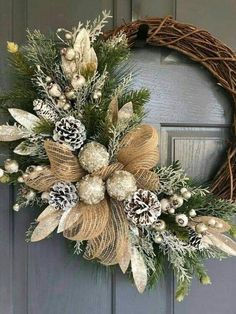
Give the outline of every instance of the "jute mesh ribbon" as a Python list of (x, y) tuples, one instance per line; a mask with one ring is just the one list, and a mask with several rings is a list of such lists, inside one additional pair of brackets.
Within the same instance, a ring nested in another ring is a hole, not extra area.
[(232, 97), (233, 117), (232, 132), (233, 130), (233, 138), (229, 148), (226, 160), (220, 169), (215, 178), (212, 185), (212, 192), (221, 197), (227, 199), (236, 199), (236, 151), (235, 147), (236, 123), (236, 56), (234, 51), (211, 34), (205, 30), (192, 25), (176, 21), (170, 16), (163, 18), (156, 17), (143, 19), (127, 23), (104, 34), (104, 38), (106, 39), (120, 32), (124, 32), (128, 39), (129, 45), (133, 46), (137, 38), (142, 26), (146, 25), (147, 29), (146, 43), (152, 46), (165, 46), (178, 51), (195, 61), (200, 63), (212, 73), (222, 87), (227, 90)]
[[(115, 201), (106, 195), (105, 199), (95, 205), (88, 205), (82, 202), (78, 202), (77, 205), (68, 211), (64, 212), (49, 206), (45, 209), (37, 219), (38, 224), (32, 235), (31, 241), (38, 241), (48, 236), (58, 226), (59, 232), (63, 230), (63, 235), (67, 238), (74, 241), (87, 241), (87, 246), (84, 254), (85, 258), (90, 259), (96, 258), (105, 265), (120, 264), (122, 271), (126, 269), (130, 259), (128, 224), (124, 211), (122, 202)], [(157, 164), (159, 157), (157, 146), (158, 142), (158, 137), (156, 129), (148, 125), (141, 125), (126, 135), (121, 142), (121, 146), (117, 154), (118, 161), (91, 174), (100, 176), (105, 181), (114, 171), (123, 169), (133, 174), (136, 179), (137, 187), (155, 191), (159, 186), (159, 179), (156, 173), (150, 170)], [(54, 183), (61, 180), (69, 182), (78, 182), (86, 173), (81, 167), (76, 156), (65, 145), (48, 140), (45, 143), (45, 147), (50, 163), (50, 167), (46, 167), (43, 171), (34, 171), (28, 175), (26, 182), (27, 185), (39, 191), (48, 191)]]

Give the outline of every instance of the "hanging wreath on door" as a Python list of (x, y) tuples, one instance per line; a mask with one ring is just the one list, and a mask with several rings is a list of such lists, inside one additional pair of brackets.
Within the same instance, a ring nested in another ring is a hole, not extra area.
[[(152, 45), (167, 46), (187, 54), (194, 60), (203, 63), (218, 79), (219, 83), (235, 97), (235, 57), (232, 51), (205, 31), (189, 25), (179, 23), (170, 18), (160, 19), (156, 18), (134, 22), (102, 35), (102, 29), (110, 15), (104, 11), (93, 23), (81, 24), (69, 31), (62, 28), (57, 30), (55, 37), (46, 37), (38, 31), (28, 32), (26, 45), (20, 47), (12, 42), (8, 42), (9, 59), (15, 84), (12, 90), (1, 95), (1, 108), (8, 111), (16, 123), (0, 125), (0, 141), (12, 142), (11, 148), (15, 159), (6, 159), (0, 171), (1, 183), (18, 183), (18, 197), (13, 208), (16, 212), (23, 207), (40, 205), (41, 213), (27, 231), (27, 240), (33, 242), (45, 239), (56, 230), (73, 243), (73, 254), (81, 254), (88, 260), (95, 259), (106, 266), (118, 264), (124, 273), (131, 271), (138, 291), (143, 292), (147, 286), (152, 288), (164, 271), (164, 265), (167, 260), (174, 271), (177, 281), (176, 297), (180, 302), (188, 292), (192, 277), (196, 275), (203, 284), (209, 284), (210, 280), (203, 265), (206, 258), (222, 258), (236, 254), (236, 244), (229, 235), (235, 236), (236, 229), (232, 222), (236, 207), (232, 200), (225, 200), (216, 196), (206, 188), (193, 185), (178, 162), (164, 167), (159, 166), (158, 137), (156, 129), (142, 122), (145, 112), (145, 104), (150, 97), (147, 89), (133, 90), (129, 87), (133, 76), (124, 62), (128, 59), (129, 49), (143, 24), (148, 25), (147, 42)], [(230, 182), (232, 188), (234, 165), (234, 150), (213, 186), (212, 191), (221, 191), (221, 182)]]

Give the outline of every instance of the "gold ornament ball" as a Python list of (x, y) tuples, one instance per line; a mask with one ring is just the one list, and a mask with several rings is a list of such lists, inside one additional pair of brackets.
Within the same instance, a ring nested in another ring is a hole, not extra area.
[(137, 190), (136, 181), (133, 175), (130, 173), (126, 171), (122, 170), (117, 170), (108, 178), (107, 183), (107, 191), (110, 196), (111, 197), (119, 201), (122, 201), (126, 199), (131, 195)]
[(4, 175), (4, 170), (0, 168), (0, 177), (3, 177)]
[(154, 228), (156, 231), (161, 232), (165, 230), (166, 229), (166, 225), (165, 221), (161, 220), (157, 220), (155, 223)]
[(24, 183), (24, 179), (23, 176), (19, 176), (17, 179), (18, 182), (20, 183)]
[(208, 221), (208, 225), (211, 227), (215, 227), (216, 223), (216, 220), (214, 218), (210, 218)]
[(10, 176), (9, 175), (5, 173), (1, 178), (0, 176), (0, 182), (3, 183), (8, 183), (10, 180)]
[(36, 192), (32, 190), (30, 190), (26, 195), (26, 199), (30, 201), (31, 200), (33, 200), (36, 196)]
[(186, 200), (190, 199), (192, 195), (190, 191), (187, 191), (182, 194), (184, 199)]
[(109, 162), (109, 154), (106, 149), (102, 144), (95, 142), (91, 142), (87, 144), (82, 148), (78, 157), (81, 166), (90, 173), (97, 171), (106, 166), (108, 166)]
[(195, 210), (193, 209), (192, 208), (189, 212), (189, 216), (192, 217), (196, 217), (197, 214)]
[(155, 243), (159, 244), (163, 241), (163, 237), (158, 234), (156, 235), (155, 235), (153, 240), (154, 240)]
[(88, 176), (83, 177), (81, 181), (77, 184), (77, 188), (80, 200), (87, 204), (97, 204), (104, 199), (105, 193), (105, 185), (103, 181), (100, 177), (87, 175)]
[(17, 161), (16, 160), (6, 159), (4, 163), (4, 166), (5, 170), (9, 173), (14, 173), (18, 172), (19, 168), (19, 165)]
[(207, 231), (208, 229), (208, 227), (203, 223), (198, 223), (195, 228), (196, 232), (199, 233), (203, 233)]
[(17, 204), (14, 204), (13, 209), (14, 211), (18, 212), (20, 208), (19, 204), (15, 203)]

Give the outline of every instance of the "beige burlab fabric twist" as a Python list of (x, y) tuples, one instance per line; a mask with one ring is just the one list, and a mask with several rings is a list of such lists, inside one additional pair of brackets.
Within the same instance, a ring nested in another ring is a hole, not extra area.
[[(123, 203), (115, 200), (106, 195), (105, 199), (99, 203), (94, 205), (88, 205), (80, 201), (77, 205), (68, 211), (58, 210), (49, 206), (45, 209), (37, 219), (38, 224), (32, 235), (31, 241), (38, 241), (48, 236), (59, 224), (58, 232), (63, 231), (64, 237), (76, 241), (87, 241), (84, 257), (88, 259), (92, 259), (96, 258), (103, 264), (108, 265), (119, 264), (123, 272), (127, 271), (132, 255), (131, 245), (129, 241), (129, 231), (127, 219), (123, 207)], [(141, 125), (126, 135), (121, 142), (120, 148), (117, 154), (117, 162), (111, 164), (91, 174), (92, 175), (100, 176), (105, 182), (114, 171), (123, 169), (133, 174), (136, 180), (137, 187), (154, 191), (158, 189), (159, 185), (159, 179), (156, 173), (150, 171), (157, 164), (159, 157), (158, 148), (157, 150), (158, 138), (157, 131), (152, 127), (148, 125)], [(45, 148), (51, 165), (42, 171), (34, 171), (27, 176), (26, 184), (35, 189), (41, 191), (48, 191), (53, 184), (60, 180), (71, 182), (78, 182), (86, 173), (80, 165), (78, 159), (70, 150), (66, 145), (58, 143), (49, 140), (45, 142)]]

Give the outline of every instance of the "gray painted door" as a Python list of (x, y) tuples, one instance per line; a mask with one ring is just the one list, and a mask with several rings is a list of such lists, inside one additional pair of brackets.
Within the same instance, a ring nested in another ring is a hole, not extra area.
[[(56, 236), (52, 239), (30, 245), (25, 243), (24, 234), (30, 221), (37, 215), (33, 210), (24, 210), (17, 214), (11, 211), (15, 193), (10, 188), (0, 185), (0, 201), (0, 314), (158, 314), (196, 314), (200, 312), (207, 314), (236, 314), (235, 290), (236, 274), (235, 270), (236, 260), (229, 259), (223, 263), (210, 261), (206, 264), (213, 279), (213, 286), (203, 287), (195, 280), (189, 297), (182, 303), (177, 305), (174, 299), (174, 283), (171, 271), (159, 285), (157, 289), (140, 296), (132, 285), (118, 270), (113, 273), (106, 272), (103, 268), (98, 274), (96, 265), (69, 255), (65, 244), (61, 238)], [(152, 96), (147, 108), (149, 112), (146, 121), (156, 126), (160, 132), (161, 163), (165, 164), (175, 160), (180, 160), (188, 173), (201, 182), (211, 177), (216, 170), (223, 155), (229, 131), (231, 116), (230, 104), (231, 100), (204, 69), (176, 53), (167, 49), (149, 48), (136, 48), (131, 55), (139, 72), (134, 85), (150, 87)], [(119, 24), (124, 20), (128, 21), (145, 15), (154, 16), (174, 15), (177, 19), (207, 28), (231, 46), (236, 47), (236, 40), (234, 35), (236, 6), (235, 0), (187, 0), (69, 0), (0, 0), (0, 44), (1, 48), (0, 71), (0, 86), (7, 86), (7, 78), (5, 72), (5, 44), (7, 39), (23, 43), (26, 28), (38, 28), (43, 31), (47, 32), (61, 26), (71, 27), (79, 21), (93, 18), (103, 9), (110, 9), (113, 13), (114, 18), (108, 27)], [(8, 151), (0, 151), (0, 157), (3, 161)], [(0, 122), (8, 118), (1, 113)]]

